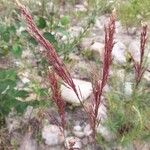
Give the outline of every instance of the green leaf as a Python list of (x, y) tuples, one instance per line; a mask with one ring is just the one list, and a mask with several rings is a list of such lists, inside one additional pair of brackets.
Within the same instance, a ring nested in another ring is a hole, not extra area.
[(22, 31), (21, 34), (23, 36), (32, 44), (36, 46), (38, 45), (37, 41), (26, 31)]
[(34, 38), (30, 36), (28, 39), (29, 42), (36, 46), (38, 45), (38, 43)]
[(12, 69), (8, 70), (1, 70), (0, 73), (0, 83), (2, 79), (3, 80), (6, 79), (6, 80), (10, 79), (11, 80), (15, 80), (16, 78), (16, 71)]
[(69, 16), (64, 16), (60, 19), (60, 23), (64, 26), (66, 26), (70, 23)]
[(2, 38), (5, 42), (9, 42), (10, 38), (10, 33), (7, 31), (6, 31), (2, 34)]
[(8, 27), (7, 30), (11, 33), (13, 34), (16, 33), (16, 29), (14, 25), (12, 25)]
[(44, 32), (43, 36), (49, 41), (49, 42), (55, 44), (53, 43), (57, 43), (57, 39), (56, 41), (54, 34), (53, 36), (50, 32)]
[(16, 57), (20, 57), (22, 53), (22, 50), (21, 45), (20, 45), (17, 43), (15, 43), (12, 48), (12, 52), (15, 56)]
[(1, 70), (0, 73), (0, 96), (4, 90), (5, 91), (8, 86), (10, 88), (8, 89), (10, 92), (11, 87), (13, 89), (16, 84), (16, 77), (17, 79), (16, 72), (13, 70)]
[(28, 37), (30, 34), (25, 30), (21, 32), (21, 35), (25, 37)]
[[(27, 106), (30, 105), (36, 107), (40, 105), (40, 106), (44, 106), (48, 103), (45, 100), (41, 101), (36, 101), (24, 102), (17, 100), (17, 97), (20, 97), (25, 99), (28, 95), (28, 92), (23, 90), (19, 90), (15, 89), (17, 81), (17, 75), (15, 70), (11, 69), (12, 70), (1, 70), (0, 73), (0, 117), (2, 117), (6, 115), (10, 112), (12, 108), (16, 108), (14, 109), (19, 113), (23, 113)], [(40, 92), (45, 92), (43, 91), (42, 91)]]
[(3, 34), (5, 30), (5, 26), (1, 24), (0, 25), (0, 34)]
[(46, 27), (46, 21), (43, 17), (39, 17), (37, 24), (38, 28), (43, 29)]

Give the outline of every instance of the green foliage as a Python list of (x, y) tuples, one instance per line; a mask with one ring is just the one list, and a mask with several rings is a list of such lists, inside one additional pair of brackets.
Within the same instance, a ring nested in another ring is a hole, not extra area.
[(0, 50), (0, 56), (4, 56), (8, 54), (9, 53), (13, 54), (16, 58), (17, 57), (21, 56), (22, 52), (22, 44), (18, 36), (17, 35), (16, 27), (14, 25), (10, 25), (2, 24), (1, 22), (0, 27), (0, 45), (1, 43)]
[(63, 16), (60, 20), (61, 25), (66, 26), (70, 23), (69, 16)]
[(12, 46), (12, 53), (17, 57), (21, 56), (22, 52), (22, 49), (20, 44), (16, 43)]
[(131, 96), (129, 96), (125, 97), (123, 93), (120, 91), (116, 91), (116, 87), (107, 95), (109, 111), (108, 114), (108, 118), (105, 124), (110, 130), (111, 131), (117, 135), (116, 140), (115, 138), (116, 143), (124, 145), (131, 143), (135, 140), (145, 140), (150, 138), (150, 134), (148, 133), (150, 120), (148, 116), (150, 115), (149, 106), (150, 108), (150, 102), (147, 101), (150, 99), (150, 94), (147, 92), (136, 89)]
[(38, 28), (43, 29), (45, 28), (47, 24), (46, 25), (46, 21), (43, 17), (39, 17), (37, 24)]
[(17, 111), (22, 112), (24, 109), (25, 105), (21, 102), (16, 99), (16, 97), (20, 96), (25, 98), (26, 97), (28, 93), (25, 91), (21, 91), (15, 90), (16, 82), (17, 78), (16, 73), (14, 70), (1, 70), (0, 73), (0, 114), (4, 114), (7, 115), (12, 108), (16, 108)]
[[(16, 71), (12, 69), (8, 70), (0, 70), (0, 116), (4, 116), (8, 114), (11, 110), (13, 108), (19, 113), (23, 113), (26, 108), (28, 105), (35, 106), (45, 106), (45, 103), (48, 103), (45, 100), (41, 101), (36, 101), (38, 100), (28, 102), (24, 101), (19, 101), (17, 98), (19, 97), (23, 99), (24, 99), (29, 96), (28, 95), (29, 93), (27, 91), (23, 90), (18, 90), (15, 88), (18, 80), (17, 78)], [(45, 94), (45, 90), (43, 89), (38, 89), (38, 91), (36, 89), (36, 91), (39, 95), (40, 96), (44, 96)]]
[(132, 26), (136, 26), (141, 24), (141, 21), (147, 21), (150, 17), (150, 6), (149, 8), (150, 4), (150, 1), (148, 0), (140, 1), (142, 0), (130, 0), (123, 2), (124, 3), (120, 2), (118, 4), (118, 11), (117, 16), (118, 14), (119, 18), (126, 27)]
[[(33, 16), (36, 21), (38, 27), (43, 34), (46, 39), (53, 44), (59, 55), (64, 56), (64, 59), (67, 60), (70, 53), (76, 50), (78, 45), (85, 36), (87, 35), (90, 28), (95, 22), (96, 17), (101, 13), (107, 13), (112, 11), (112, 5), (106, 0), (88, 0), (89, 7), (86, 12), (74, 12), (68, 16), (66, 11), (63, 15), (59, 13), (59, 5), (55, 5), (56, 9), (52, 8), (50, 14), (45, 7), (46, 7), (47, 0), (42, 0), (42, 8), (36, 4), (32, 9)], [(126, 96), (122, 85), (125, 84), (117, 79), (112, 79), (111, 84), (112, 88), (111, 92), (107, 94), (108, 106), (108, 118), (105, 124), (109, 129), (117, 135), (116, 139), (116, 143), (120, 143), (124, 145), (129, 143), (137, 139), (141, 139), (146, 140), (150, 139), (150, 135), (148, 131), (150, 130), (149, 123), (150, 125), (150, 118), (149, 120), (150, 113), (149, 109), (150, 105), (150, 94), (142, 89), (133, 89), (135, 90), (131, 96)], [(12, 107), (16, 109), (18, 113), (22, 113), (29, 104), (36, 107), (43, 106), (50, 106), (50, 100), (47, 100), (48, 94), (48, 89), (41, 89), (39, 83), (32, 81), (32, 87), (33, 93), (36, 93), (37, 97), (35, 101), (25, 102), (17, 100), (18, 97), (25, 99), (29, 96), (28, 92), (24, 90), (18, 90), (15, 88), (18, 80), (17, 73), (13, 68), (9, 70), (0, 70), (0, 120), (11, 111)], [(4, 57), (8, 54), (12, 54), (14, 57), (20, 59), (23, 49), (27, 47), (35, 52), (35, 48), (38, 44), (33, 37), (32, 38), (26, 30), (21, 31), (18, 35), (18, 30), (25, 25), (18, 21), (17, 10), (14, 9), (14, 16), (10, 13), (12, 18), (9, 23), (8, 23), (0, 19), (0, 56)], [(150, 1), (148, 0), (140, 1), (142, 0), (130, 0), (125, 2), (118, 5), (117, 9), (119, 17), (124, 25), (128, 26), (137, 25), (142, 21), (144, 21), (150, 18)], [(74, 37), (70, 36), (69, 28), (72, 24), (74, 18), (78, 20), (83, 28), (83, 31), (80, 32), (78, 36)], [(97, 135), (97, 140), (104, 148), (108, 145), (113, 143), (108, 143), (103, 139), (101, 135)], [(81, 54), (85, 57), (93, 61), (93, 56), (91, 52), (86, 50)], [(43, 68), (46, 63), (45, 59), (40, 62), (43, 66), (39, 68), (40, 73), (44, 72), (47, 67)], [(75, 0), (69, 0), (65, 2), (69, 2), (73, 5), (75, 4)], [(133, 70), (130, 65), (127, 71)], [(66, 37), (65, 41), (61, 40), (61, 37)], [(34, 6), (26, 2), (30, 6)], [(145, 85), (141, 85), (141, 87), (145, 87)], [(82, 23), (82, 20), (86, 20)], [(59, 38), (58, 35), (62, 35)]]
[(53, 35), (49, 32), (44, 32), (43, 35), (49, 42), (55, 45), (57, 43), (58, 44), (56, 39), (54, 35)]

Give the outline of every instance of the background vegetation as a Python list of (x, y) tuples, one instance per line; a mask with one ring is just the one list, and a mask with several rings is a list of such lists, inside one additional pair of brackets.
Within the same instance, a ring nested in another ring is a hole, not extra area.
[[(19, 75), (20, 70), (29, 69), (30, 74), (32, 71), (32, 65), (28, 64), (23, 60), (22, 55), (26, 50), (30, 50), (36, 60), (37, 58), (37, 68), (36, 72), (41, 78), (45, 78), (48, 64), (37, 50), (39, 47), (38, 43), (32, 38), (26, 30), (24, 22), (20, 21), (19, 11), (13, 1), (0, 0), (0, 130), (6, 127), (5, 118), (12, 110), (16, 110), (19, 116), (23, 113), (27, 106), (33, 106), (36, 108), (42, 107), (44, 109), (54, 105), (50, 101), (51, 97), (47, 87), (41, 86), (41, 83), (37, 79), (31, 78), (31, 83), (25, 83), (24, 87), (20, 89), (16, 88), (19, 82), (23, 82)], [(53, 44), (59, 55), (63, 59), (66, 64), (70, 62), (69, 54), (73, 53), (80, 54), (79, 45), (81, 42), (88, 34), (92, 28), (98, 16), (107, 14), (116, 9), (117, 18), (127, 29), (140, 26), (141, 22), (149, 22), (150, 16), (150, 0), (126, 0), (122, 1), (118, 0), (111, 2), (107, 0), (87, 0), (86, 2), (88, 7), (86, 12), (80, 12), (72, 11), (72, 9), (78, 1), (76, 0), (66, 0), (64, 5), (71, 5), (70, 9), (65, 9), (65, 12), (59, 7), (63, 5), (60, 0), (52, 0), (53, 4), (46, 0), (22, 0), (22, 3), (26, 5), (30, 9), (37, 26), (42, 31), (43, 35), (49, 42)], [(149, 109), (150, 105), (150, 92), (145, 80), (142, 80), (138, 88), (134, 88), (135, 80), (132, 80), (133, 86), (133, 92), (130, 97), (125, 95), (122, 86), (128, 79), (128, 74), (133, 73), (133, 65), (129, 57), (128, 63), (121, 67), (125, 70), (125, 75), (124, 81), (118, 80), (115, 75), (111, 77), (110, 82), (111, 86), (111, 92), (108, 92), (106, 96), (108, 101), (108, 119), (104, 124), (113, 132), (117, 135), (116, 143), (118, 144), (127, 145), (136, 139), (139, 140), (150, 141), (150, 121), (149, 119), (150, 113)], [(73, 25), (78, 23), (83, 28), (77, 36), (72, 37), (69, 28)], [(100, 145), (114, 145), (114, 141), (113, 143), (106, 142), (100, 135), (97, 135), (97, 140)], [(32, 94), (36, 94), (34, 101), (26, 101), (24, 100)], [(20, 60), (24, 61), (25, 65), (19, 64)], [(117, 66), (113, 66), (114, 71)], [(84, 55), (90, 55), (89, 53)]]

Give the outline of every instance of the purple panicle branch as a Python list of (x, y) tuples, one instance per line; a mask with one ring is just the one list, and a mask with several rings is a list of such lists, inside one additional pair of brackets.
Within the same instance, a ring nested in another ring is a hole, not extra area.
[(65, 65), (62, 61), (58, 56), (55, 49), (43, 36), (40, 32), (35, 24), (31, 15), (27, 9), (16, 0), (17, 3), (22, 15), (23, 16), (27, 26), (27, 29), (30, 34), (39, 44), (45, 48), (44, 55), (45, 55), (48, 62), (52, 67), (54, 69), (51, 69), (55, 72), (54, 74), (51, 70), (48, 74), (48, 78), (52, 92), (52, 97), (58, 109), (59, 114), (61, 119), (61, 124), (64, 130), (65, 126), (65, 105), (63, 100), (62, 100), (57, 81), (56, 74), (63, 80), (65, 85), (73, 90), (78, 98), (83, 108), (89, 117), (89, 121), (93, 132), (94, 141), (95, 141), (96, 135), (96, 127), (99, 121), (97, 120), (98, 112), (99, 107), (101, 103), (103, 90), (105, 86), (107, 83), (109, 74), (110, 66), (112, 62), (112, 51), (114, 44), (115, 23), (115, 19), (114, 15), (112, 15), (108, 24), (108, 26), (105, 26), (105, 43), (104, 54), (103, 63), (102, 74), (102, 78), (97, 80), (93, 83), (93, 93), (94, 97), (92, 101), (92, 104), (89, 109), (85, 107), (80, 98), (81, 94), (79, 88), (79, 93), (76, 87), (70, 74)]
[(140, 43), (140, 61), (138, 62), (132, 57), (134, 67), (135, 75), (136, 87), (138, 86), (141, 81), (143, 75), (146, 70), (146, 67), (144, 65), (144, 59), (145, 47), (147, 39), (147, 25), (144, 25), (141, 32)]
[(27, 26), (27, 29), (30, 34), (39, 44), (45, 48), (45, 49), (44, 53), (46, 57), (49, 64), (52, 65), (53, 69), (57, 74), (64, 82), (67, 86), (68, 87), (72, 89), (75, 93), (79, 99), (80, 99), (75, 85), (70, 74), (62, 60), (59, 58), (54, 47), (53, 47), (51, 43), (45, 39), (38, 29), (34, 22), (32, 17), (30, 13), (26, 8), (26, 7), (19, 3), (18, 0), (16, 0), (18, 6)]
[(91, 127), (93, 131), (93, 136), (95, 139), (96, 133), (96, 127), (99, 122), (99, 120), (97, 120), (98, 112), (99, 107), (101, 103), (103, 90), (108, 80), (109, 73), (111, 62), (112, 64), (112, 50), (114, 45), (114, 41), (115, 25), (115, 18), (113, 14), (110, 18), (110, 20), (107, 26), (105, 26), (105, 40), (104, 55), (103, 62), (102, 73), (102, 77), (101, 79), (97, 79), (93, 84), (93, 90), (94, 98), (92, 102), (92, 106), (90, 108), (90, 112), (89, 110), (90, 115), (89, 115)]
[(61, 96), (59, 84), (58, 86), (58, 80), (55, 73), (53, 71), (49, 71), (48, 74), (48, 79), (49, 83), (52, 93), (52, 99), (57, 107), (59, 115), (61, 119), (61, 125), (64, 131), (66, 123), (65, 118), (65, 103)]

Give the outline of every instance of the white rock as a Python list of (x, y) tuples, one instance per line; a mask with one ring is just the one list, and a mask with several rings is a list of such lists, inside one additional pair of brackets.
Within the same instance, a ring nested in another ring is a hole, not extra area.
[(29, 133), (27, 133), (22, 140), (22, 142), (20, 146), (19, 150), (37, 150), (38, 149), (37, 144), (35, 140), (31, 138), (31, 134)]
[(44, 128), (42, 130), (42, 137), (45, 141), (45, 145), (46, 144), (50, 146), (58, 145), (62, 143), (63, 143), (64, 139), (64, 137), (62, 133), (63, 132), (61, 132), (59, 127), (55, 125), (46, 125), (48, 126), (44, 126)]
[(75, 5), (75, 9), (76, 11), (85, 12), (87, 11), (87, 9), (84, 5), (78, 4), (79, 5)]
[(72, 149), (70, 148), (77, 149), (81, 149), (82, 148), (82, 144), (80, 139), (76, 137), (70, 136), (72, 137), (67, 137), (65, 140), (65, 147), (68, 149)]
[(126, 49), (126, 47), (123, 43), (118, 41), (119, 42), (116, 42), (114, 46), (112, 51), (112, 55), (114, 59), (115, 62), (117, 63), (124, 64), (126, 61), (125, 53)]
[(87, 124), (84, 129), (84, 132), (85, 136), (90, 136), (92, 134), (92, 130), (89, 124)]
[(100, 133), (106, 141), (110, 141), (114, 140), (115, 136), (112, 132), (105, 127), (103, 125), (99, 124), (96, 130), (97, 130), (97, 133)]
[(79, 125), (75, 125), (77, 126), (74, 126), (74, 130), (77, 131), (81, 131), (82, 129), (83, 128)]
[(124, 91), (127, 96), (130, 96), (132, 93), (133, 92), (132, 87), (132, 83), (130, 82), (125, 82), (124, 85)]
[(104, 44), (103, 44), (99, 42), (95, 42), (91, 45), (90, 49), (91, 47), (91, 50), (98, 51), (99, 53), (99, 51), (104, 49)]
[(129, 45), (128, 50), (131, 54), (135, 61), (138, 62), (140, 61), (140, 42), (138, 41), (132, 41)]
[(92, 51), (95, 58), (96, 59), (101, 59), (102, 61), (104, 49), (104, 44), (103, 44), (99, 42), (96, 42), (90, 46), (90, 50)]
[(79, 138), (85, 137), (84, 136), (84, 132), (82, 131), (82, 127), (80, 125), (76, 125), (75, 127), (74, 125), (73, 131), (74, 135)]
[[(80, 99), (82, 102), (86, 100), (91, 94), (92, 92), (92, 84), (89, 82), (77, 79), (73, 79), (75, 85), (77, 90), (80, 95), (79, 94)], [(80, 105), (80, 102), (78, 98), (72, 89), (71, 89), (67, 87), (62, 84), (60, 90), (61, 88), (61, 94), (63, 99), (67, 102), (71, 103), (75, 105)]]
[(22, 77), (21, 80), (24, 84), (31, 82), (30, 81), (28, 78), (24, 77)]

